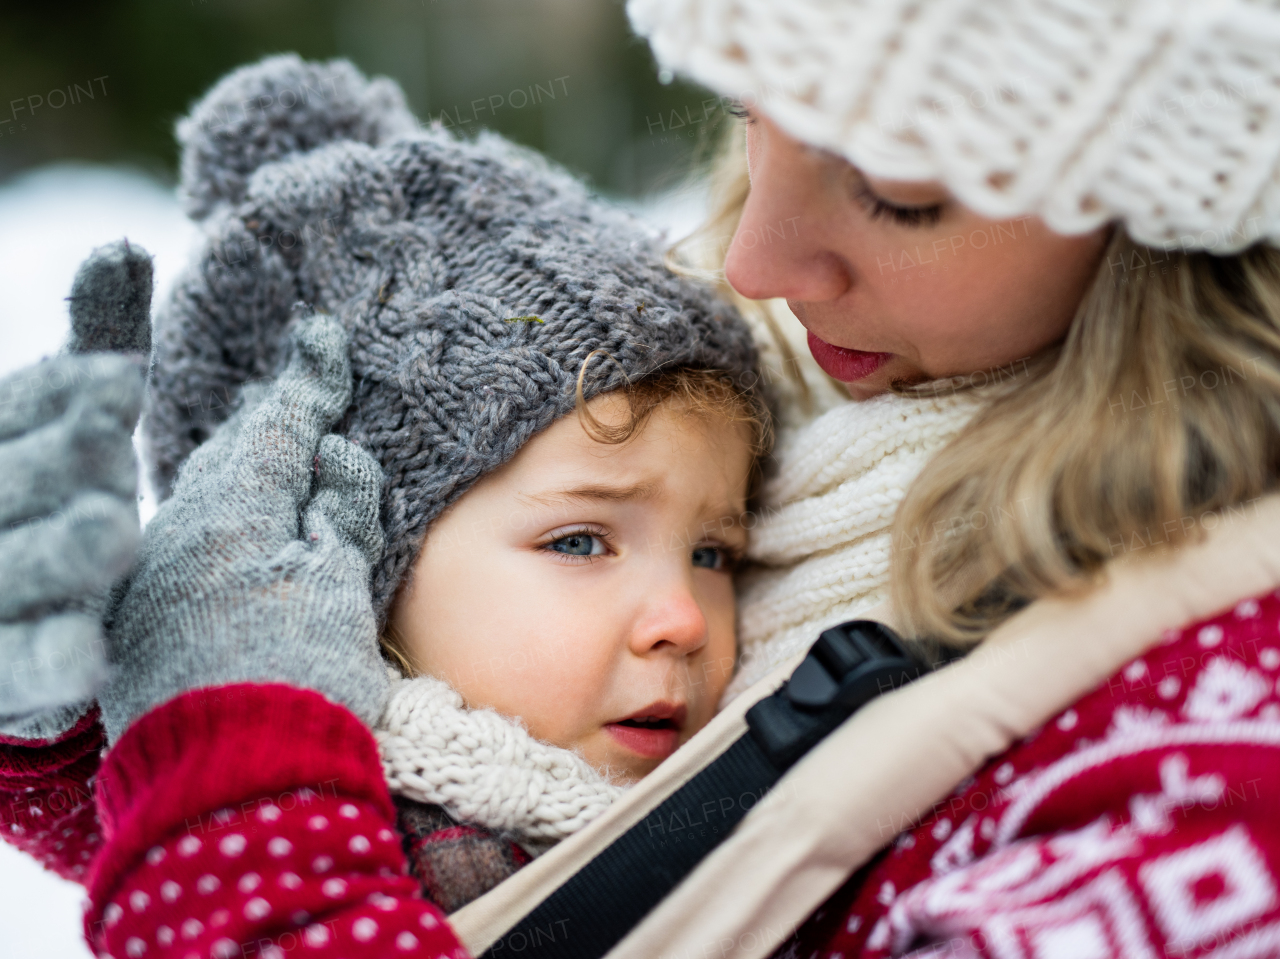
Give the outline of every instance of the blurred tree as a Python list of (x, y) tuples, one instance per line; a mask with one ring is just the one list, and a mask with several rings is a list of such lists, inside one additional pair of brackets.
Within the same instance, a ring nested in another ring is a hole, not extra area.
[(543, 151), (609, 193), (635, 197), (671, 185), (689, 169), (690, 159), (722, 119), (721, 104), (701, 89), (681, 82), (661, 84), (647, 46), (630, 33), (620, 0), (119, 0), (110, 3), (72, 0), (58, 4), (6, 3), (0, 42), (0, 180), (35, 165), (66, 159), (131, 163), (171, 179), (177, 163), (172, 123), (227, 70), (273, 52), (295, 51), (308, 58), (349, 57), (365, 72), (391, 76), (400, 82), (418, 116), (471, 132), (485, 126)]

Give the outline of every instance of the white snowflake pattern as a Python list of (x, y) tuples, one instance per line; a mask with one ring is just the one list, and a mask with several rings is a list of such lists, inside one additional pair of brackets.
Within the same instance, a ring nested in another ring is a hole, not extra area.
[(976, 828), (977, 814), (972, 814), (937, 851), (930, 860), (931, 869), (934, 875), (943, 875), (971, 864), (975, 860), (974, 839)]
[(1112, 722), (1107, 732), (1107, 738), (1127, 735), (1146, 730), (1167, 726), (1170, 721), (1169, 715), (1163, 711), (1136, 705), (1124, 705), (1116, 707), (1112, 715)]
[(882, 949), (889, 945), (892, 932), (888, 919), (882, 917), (873, 928), (865, 943), (868, 949), (877, 950)]
[(1216, 806), (1226, 788), (1223, 778), (1215, 773), (1193, 777), (1189, 776), (1189, 760), (1185, 754), (1177, 753), (1165, 758), (1160, 764), (1159, 771), (1162, 790), (1158, 793), (1135, 794), (1130, 798), (1129, 807), (1133, 826), (1141, 834), (1160, 834), (1168, 832), (1173, 826), (1171, 813), (1175, 810), (1194, 806), (1201, 803)]
[[(1142, 865), (1139, 875), (1155, 917), (1170, 943), (1181, 943), (1184, 955), (1192, 948), (1212, 944), (1229, 934), (1242, 932), (1275, 908), (1279, 897), (1265, 858), (1245, 827), (1238, 824), (1206, 841), (1171, 853)], [(1205, 879), (1211, 880), (1210, 890), (1216, 888), (1216, 895), (1205, 895), (1202, 890)], [(1253, 955), (1274, 955), (1269, 949), (1266, 953), (1249, 951)]]
[[(1132, 830), (1116, 831), (1105, 817), (1076, 832), (1057, 834), (1051, 839), (1031, 839), (1018, 842), (944, 875), (935, 875), (902, 892), (887, 915), (893, 934), (892, 948), (897, 955), (922, 937), (933, 941), (964, 934), (983, 924), (983, 920), (1022, 914), (1027, 919), (1047, 907), (1054, 909), (1063, 892), (1118, 858), (1131, 855), (1139, 846)], [(1007, 955), (1082, 958), (1081, 953), (1048, 949)], [(1116, 901), (1112, 892), (1095, 898), (1103, 904)], [(1150, 954), (1125, 952), (1126, 956), (1145, 956)]]
[(1213, 659), (1201, 673), (1183, 705), (1183, 715), (1194, 721), (1207, 722), (1239, 719), (1254, 710), (1271, 691), (1271, 683), (1264, 676), (1238, 662), (1222, 657)]

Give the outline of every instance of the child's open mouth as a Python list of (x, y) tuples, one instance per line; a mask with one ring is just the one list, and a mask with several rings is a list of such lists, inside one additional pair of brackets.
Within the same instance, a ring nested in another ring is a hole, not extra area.
[(662, 702), (653, 704), (627, 718), (608, 723), (604, 727), (619, 744), (642, 757), (663, 759), (672, 754), (677, 747), (687, 711), (685, 706)]

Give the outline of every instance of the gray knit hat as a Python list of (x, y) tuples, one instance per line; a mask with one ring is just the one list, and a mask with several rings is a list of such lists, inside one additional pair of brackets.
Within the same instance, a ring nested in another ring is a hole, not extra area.
[(277, 372), (283, 332), (299, 303), (336, 315), (350, 331), (355, 391), (340, 431), (377, 457), (385, 473), (382, 514), (388, 548), (374, 573), (374, 606), (382, 618), (430, 523), (483, 475), (509, 460), (532, 436), (575, 408), (576, 381), (583, 362), (595, 350), (583, 387), (587, 398), (676, 366), (721, 370), (749, 393), (758, 390), (754, 349), (748, 329), (727, 305), (663, 267), (660, 250), (636, 220), (596, 200), (573, 177), (494, 134), (464, 141), (439, 128), (420, 128), (393, 82), (366, 79), (348, 62), (309, 63), (282, 55), (233, 72), (213, 88), (177, 128), (183, 147), (181, 187), (191, 216), (202, 222), (207, 240), (157, 317), (156, 356), (144, 424), (145, 449), (157, 488), (164, 496), (182, 460), (226, 417), (242, 384)]

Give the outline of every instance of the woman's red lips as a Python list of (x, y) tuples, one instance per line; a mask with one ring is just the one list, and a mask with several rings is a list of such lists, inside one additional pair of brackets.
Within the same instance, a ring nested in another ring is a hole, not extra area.
[(613, 739), (625, 748), (643, 757), (664, 759), (675, 751), (679, 743), (680, 734), (686, 719), (687, 707), (681, 704), (658, 702), (637, 711), (630, 716), (608, 723), (604, 727)]
[(807, 337), (809, 349), (820, 367), (831, 376), (842, 382), (852, 382), (865, 378), (887, 363), (895, 354), (860, 351), (837, 346), (828, 343), (815, 336), (812, 332), (808, 332)]

